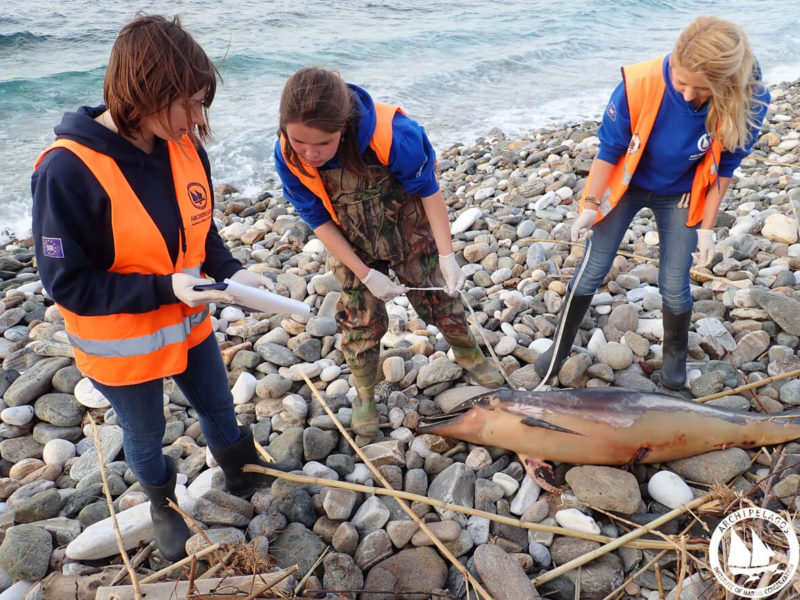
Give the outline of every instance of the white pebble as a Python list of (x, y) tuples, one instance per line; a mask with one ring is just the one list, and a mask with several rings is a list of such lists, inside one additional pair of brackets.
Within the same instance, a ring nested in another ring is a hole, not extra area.
[(487, 518), (474, 515), (468, 518), (466, 530), (470, 535), (475, 545), (479, 545), (487, 543), (490, 531), (490, 520)]
[(298, 418), (306, 418), (308, 411), (308, 404), (304, 398), (297, 394), (289, 394), (283, 399), (282, 403), (284, 408), (291, 417)]
[(322, 241), (317, 238), (313, 238), (304, 245), (302, 252), (319, 254), (325, 251), (325, 247)]
[(684, 482), (682, 478), (673, 472), (664, 470), (659, 472), (652, 476), (648, 483), (648, 493), (653, 499), (670, 508), (673, 509), (692, 500), (694, 495), (688, 485)]
[(532, 479), (526, 476), (523, 480), (517, 493), (510, 505), (509, 509), (511, 513), (520, 516), (524, 514), (537, 500), (541, 491), (541, 487)]
[(220, 313), (220, 318), (230, 323), (238, 321), (245, 318), (245, 314), (244, 311), (237, 307), (231, 306), (225, 306)]
[(509, 496), (516, 492), (519, 487), (519, 483), (512, 477), (499, 471), (492, 476), (492, 481), (502, 487), (504, 491), (504, 496), (508, 497)]
[(400, 427), (393, 430), (389, 435), (390, 438), (398, 441), (406, 445), (413, 439), (414, 434), (409, 428), (405, 427)]
[(94, 387), (88, 378), (82, 378), (75, 387), (74, 392), (77, 401), (88, 408), (109, 408), (110, 404), (103, 394)]
[(345, 476), (345, 480), (351, 483), (357, 483), (366, 485), (368, 481), (372, 481), (372, 473), (366, 465), (362, 463), (357, 463), (355, 466), (353, 471)]
[(556, 512), (555, 518), (559, 525), (567, 529), (575, 530), (593, 534), (600, 534), (600, 528), (592, 517), (586, 515), (574, 507)]
[(45, 444), (42, 453), (44, 464), (61, 466), (69, 459), (75, 456), (77, 451), (74, 443), (67, 440), (57, 438), (51, 440)]
[(382, 366), (384, 375), (387, 381), (391, 383), (396, 383), (402, 380), (405, 375), (405, 362), (401, 356), (393, 356), (386, 358)]
[(337, 378), (341, 373), (341, 368), (337, 365), (325, 366), (320, 373), (320, 379), (325, 382), (331, 382)]
[(480, 446), (475, 448), (470, 452), (465, 461), (466, 465), (476, 471), (491, 464), (492, 460), (491, 456), (485, 447)]
[(398, 407), (394, 407), (389, 410), (388, 420), (394, 430), (402, 426), (402, 424), (405, 418), (405, 414), (403, 410)]
[(0, 412), (0, 419), (7, 424), (21, 427), (26, 425), (31, 422), (34, 416), (34, 407), (30, 405), (22, 405), (20, 406), (8, 407)]
[(248, 403), (252, 399), (256, 389), (257, 381), (255, 377), (250, 373), (245, 371), (241, 373), (231, 391), (233, 396), (233, 401), (236, 405)]

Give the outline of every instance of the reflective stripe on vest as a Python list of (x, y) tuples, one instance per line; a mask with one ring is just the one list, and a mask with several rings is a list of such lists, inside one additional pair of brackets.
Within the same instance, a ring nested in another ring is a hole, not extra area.
[[(168, 275), (179, 272), (200, 276), (205, 254), (205, 243), (212, 217), (212, 206), (206, 171), (191, 141), (185, 136), (181, 141), (168, 143), (173, 180), (185, 235), (186, 250), (180, 249), (174, 266), (163, 237), (112, 158), (71, 140), (57, 140), (36, 161), (36, 169), (45, 154), (55, 148), (64, 148), (74, 153), (88, 168), (109, 196), (115, 258), (109, 272), (126, 274), (133, 273)], [(191, 308), (179, 301), (145, 313), (131, 314), (127, 313), (91, 316), (79, 315), (59, 305), (74, 352), (77, 367), (82, 373), (106, 385), (130, 385), (179, 373), (186, 369), (187, 350), (203, 341), (212, 331), (207, 306)]]
[[(374, 102), (376, 118), (376, 127), (369, 144), (369, 148), (372, 148), (381, 164), (388, 166), (393, 136), (392, 122), (396, 112), (404, 112), (397, 106), (378, 102)], [(286, 138), (281, 134), (280, 139), (280, 145), (284, 161), (291, 172), (299, 179), (301, 183), (315, 195), (322, 200), (323, 204), (337, 226), (341, 224), (334, 210), (317, 168), (313, 167), (297, 154), (297, 157), (306, 173), (287, 159), (286, 150)]]
[[(612, 210), (627, 189), (642, 156), (657, 116), (666, 88), (663, 73), (663, 63), (666, 57), (661, 57), (623, 67), (622, 72), (629, 111), (632, 135), (628, 150), (618, 161), (609, 177), (608, 186), (610, 191), (609, 202)], [(688, 215), (686, 225), (692, 227), (702, 221), (708, 187), (717, 182), (717, 166), (720, 158), (722, 145), (717, 134), (712, 139), (711, 147), (697, 164), (691, 190)], [(590, 188), (591, 171), (580, 202), (581, 209)], [(601, 220), (604, 216), (599, 210), (595, 223)]]
[(80, 338), (68, 332), (68, 338), (74, 348), (80, 350), (83, 354), (110, 357), (136, 357), (154, 352), (165, 346), (183, 342), (187, 339), (193, 327), (200, 325), (209, 314), (207, 307), (201, 312), (192, 314), (184, 318), (182, 322), (162, 328), (148, 335), (114, 340), (96, 340)]

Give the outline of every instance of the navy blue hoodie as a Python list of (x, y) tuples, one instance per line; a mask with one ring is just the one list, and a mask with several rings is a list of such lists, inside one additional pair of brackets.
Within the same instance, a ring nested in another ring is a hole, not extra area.
[[(33, 212), (33, 229), (39, 273), (45, 289), (56, 302), (74, 313), (88, 316), (152, 311), (164, 304), (177, 303), (169, 275), (112, 273), (108, 271), (115, 259), (115, 253), (108, 195), (82, 161), (68, 149), (54, 149), (45, 156), (32, 178)], [(93, 120), (106, 108), (84, 106), (73, 112), (66, 113), (55, 130), (56, 137), (73, 140), (113, 158), (133, 190), (161, 233), (174, 263), (177, 258), (180, 239), (180, 217), (171, 170), (167, 142), (156, 137), (152, 154), (147, 154), (125, 139)], [(217, 281), (229, 277), (242, 267), (225, 246), (212, 222), (206, 242), (206, 259), (201, 269)], [(58, 239), (61, 252), (43, 252), (43, 237)], [(212, 190), (207, 153), (199, 147), (199, 154), (209, 177), (208, 188)]]

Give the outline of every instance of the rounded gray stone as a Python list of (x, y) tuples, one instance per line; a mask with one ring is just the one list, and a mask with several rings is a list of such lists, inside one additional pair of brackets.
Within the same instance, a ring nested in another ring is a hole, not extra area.
[(43, 528), (33, 525), (25, 524), (9, 528), (0, 547), (0, 567), (19, 580), (35, 581), (43, 578), (47, 573), (53, 548), (51, 534)]
[(63, 504), (62, 498), (59, 492), (54, 489), (50, 489), (39, 492), (31, 497), (20, 502), (14, 509), (14, 521), (17, 523), (32, 523), (57, 516)]
[(38, 398), (34, 405), (36, 417), (55, 426), (64, 427), (71, 427), (80, 425), (86, 409), (77, 400), (74, 395), (65, 393), (48, 393)]

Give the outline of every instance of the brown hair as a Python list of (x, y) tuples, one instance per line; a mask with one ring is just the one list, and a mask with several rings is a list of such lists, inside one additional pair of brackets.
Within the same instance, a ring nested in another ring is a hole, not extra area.
[[(182, 27), (178, 16), (168, 20), (162, 16), (138, 14), (136, 18), (121, 30), (112, 49), (104, 81), (104, 101), (121, 135), (132, 137), (137, 131), (143, 117), (155, 115), (165, 110), (176, 100), (184, 102), (187, 114), (191, 114), (190, 97), (205, 88), (204, 117), (215, 95), (218, 70), (197, 42)], [(206, 140), (211, 136), (207, 118), (205, 123), (196, 127), (195, 136), (201, 140)]]
[(699, 16), (680, 34), (670, 58), (680, 66), (706, 82), (711, 91), (710, 104), (705, 126), (712, 135), (718, 132), (726, 150), (730, 151), (746, 147), (751, 129), (755, 124), (753, 117), (754, 99), (759, 87), (763, 85), (759, 80), (757, 67), (744, 31), (737, 25), (714, 16)]
[(368, 172), (360, 151), (358, 139), (359, 121), (361, 116), (354, 93), (338, 73), (317, 67), (307, 67), (299, 70), (289, 77), (284, 87), (280, 101), (279, 118), (280, 134), (284, 137), (283, 150), (288, 162), (307, 174), (300, 158), (290, 145), (286, 128), (289, 123), (299, 123), (329, 133), (342, 132), (342, 137), (336, 155), (343, 169), (364, 177)]

